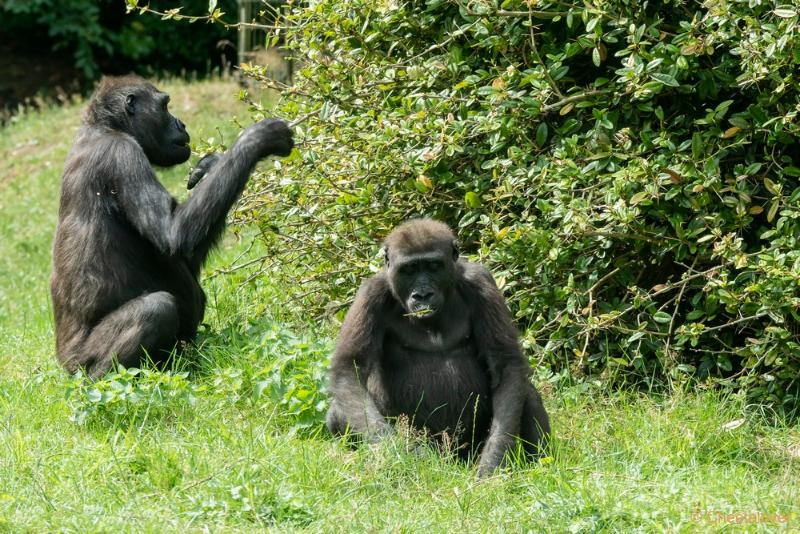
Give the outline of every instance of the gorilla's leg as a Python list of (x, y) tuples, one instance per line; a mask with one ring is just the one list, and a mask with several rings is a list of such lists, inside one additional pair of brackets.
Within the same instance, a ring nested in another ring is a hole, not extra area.
[(167, 292), (161, 291), (147, 294), (129, 301), (110, 313), (97, 324), (87, 336), (72, 345), (64, 362), (68, 371), (73, 372), (79, 367), (83, 367), (88, 375), (94, 378), (102, 376), (107, 373), (115, 361), (126, 367), (138, 367), (146, 353), (156, 361), (164, 359), (175, 346), (178, 328), (178, 308), (174, 296)]
[(348, 436), (357, 441), (377, 442), (383, 436), (391, 432), (391, 427), (377, 410), (372, 398), (359, 400), (345, 396), (344, 402), (340, 394), (331, 404), (326, 416), (326, 425), (330, 433), (335, 436)]
[(347, 420), (339, 405), (335, 399), (331, 404), (326, 416), (326, 425), (330, 433), (335, 436), (341, 436), (346, 433), (348, 426)]
[(526, 453), (535, 456), (540, 456), (544, 454), (550, 434), (550, 429), (549, 418), (545, 410), (538, 391), (532, 385), (528, 385), (520, 428), (520, 437), (523, 441), (523, 446)]

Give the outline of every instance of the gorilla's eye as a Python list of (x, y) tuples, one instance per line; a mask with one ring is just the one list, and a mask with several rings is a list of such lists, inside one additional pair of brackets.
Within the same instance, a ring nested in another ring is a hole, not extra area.
[(436, 272), (440, 271), (443, 267), (443, 262), (437, 260), (433, 260), (428, 262), (427, 263), (427, 269), (431, 272)]
[(416, 263), (408, 263), (401, 266), (399, 269), (400, 274), (406, 276), (412, 275), (417, 272), (418, 266)]

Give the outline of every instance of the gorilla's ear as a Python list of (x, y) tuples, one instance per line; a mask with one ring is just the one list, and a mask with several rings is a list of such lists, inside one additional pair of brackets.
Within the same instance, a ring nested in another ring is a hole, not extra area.
[(135, 111), (135, 98), (133, 94), (128, 94), (126, 97), (125, 105), (125, 109), (126, 111), (129, 115), (133, 115)]
[(459, 250), (458, 245), (456, 241), (453, 241), (452, 246), (452, 257), (454, 262), (458, 260), (459, 256)]
[(384, 262), (385, 267), (389, 267), (388, 247), (385, 245), (381, 248), (380, 253), (380, 255)]

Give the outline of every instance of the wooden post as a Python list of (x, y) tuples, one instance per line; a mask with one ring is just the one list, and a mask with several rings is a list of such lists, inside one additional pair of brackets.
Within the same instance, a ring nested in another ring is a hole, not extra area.
[[(241, 25), (238, 30), (238, 48), (237, 52), (238, 56), (238, 64), (240, 65), (244, 62), (246, 51), (248, 47), (247, 41), (249, 29)], [(239, 14), (239, 22), (244, 23), (248, 22), (249, 0), (238, 0)]]

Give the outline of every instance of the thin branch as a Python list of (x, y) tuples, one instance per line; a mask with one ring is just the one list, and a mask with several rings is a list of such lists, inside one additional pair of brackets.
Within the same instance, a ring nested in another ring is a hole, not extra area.
[(462, 36), (480, 21), (475, 21), (451, 33), (450, 37), (439, 43), (435, 43), (416, 55), (410, 57), (395, 65), (395, 66), (399, 66), (407, 64), (438, 49), (445, 47), (457, 38)]
[(210, 15), (205, 15), (199, 16), (183, 14), (179, 10), (174, 12), (160, 11), (150, 8), (148, 4), (143, 6), (127, 7), (127, 13), (138, 10), (140, 14), (149, 13), (166, 19), (183, 20), (189, 21), (190, 23), (199, 22), (217, 23), (222, 25), (228, 29), (249, 28), (263, 30), (274, 30), (278, 31), (287, 30), (289, 26), (283, 26), (272, 24), (261, 24), (250, 22), (229, 23), (218, 17)]
[(565, 15), (565, 12), (556, 12), (535, 10), (527, 11), (498, 10), (492, 14), (502, 17), (534, 17), (542, 19), (551, 19), (556, 17)]
[(750, 321), (755, 320), (768, 315), (765, 311), (751, 316), (745, 317), (732, 321), (728, 322), (724, 324), (711, 327), (705, 327), (701, 333), (701, 335), (705, 334), (709, 332), (715, 331), (730, 327), (741, 323)]
[(657, 239), (641, 234), (633, 234), (618, 232), (587, 231), (579, 235), (589, 237), (604, 237), (622, 239), (631, 239), (649, 242), (652, 243), (660, 243)]
[(620, 267), (614, 269), (598, 280), (586, 293), (591, 294), (599, 287), (609, 279), (616, 275), (620, 271)]
[(291, 128), (293, 128), (304, 122), (310, 118), (319, 114), (322, 108), (319, 108), (294, 119), (287, 125)]
[(593, 90), (573, 95), (564, 98), (554, 103), (543, 106), (541, 111), (544, 113), (549, 113), (560, 109), (568, 104), (587, 100), (595, 96), (608, 94), (610, 92), (606, 90)]
[[(671, 341), (674, 333), (674, 323), (680, 307), (682, 297), (688, 284), (687, 283), (683, 283), (677, 297), (674, 310), (668, 328), (668, 336), (666, 340), (664, 356), (672, 359), (670, 356)], [(700, 256), (695, 256), (689, 271), (694, 271), (694, 267), (695, 267)]]
[(543, 73), (548, 83), (553, 90), (560, 98), (564, 98), (564, 97), (555, 81), (550, 75), (549, 70), (539, 54), (535, 39), (532, 18), (529, 16), (529, 28), (531, 47), (534, 56), (536, 60), (543, 68)]
[(500, 10), (484, 13), (480, 13), (466, 8), (466, 12), (468, 16), (485, 17), (495, 16), (504, 17), (534, 17), (544, 19), (552, 19), (556, 17), (566, 15), (566, 12), (547, 11), (535, 10), (524, 11), (506, 10)]

